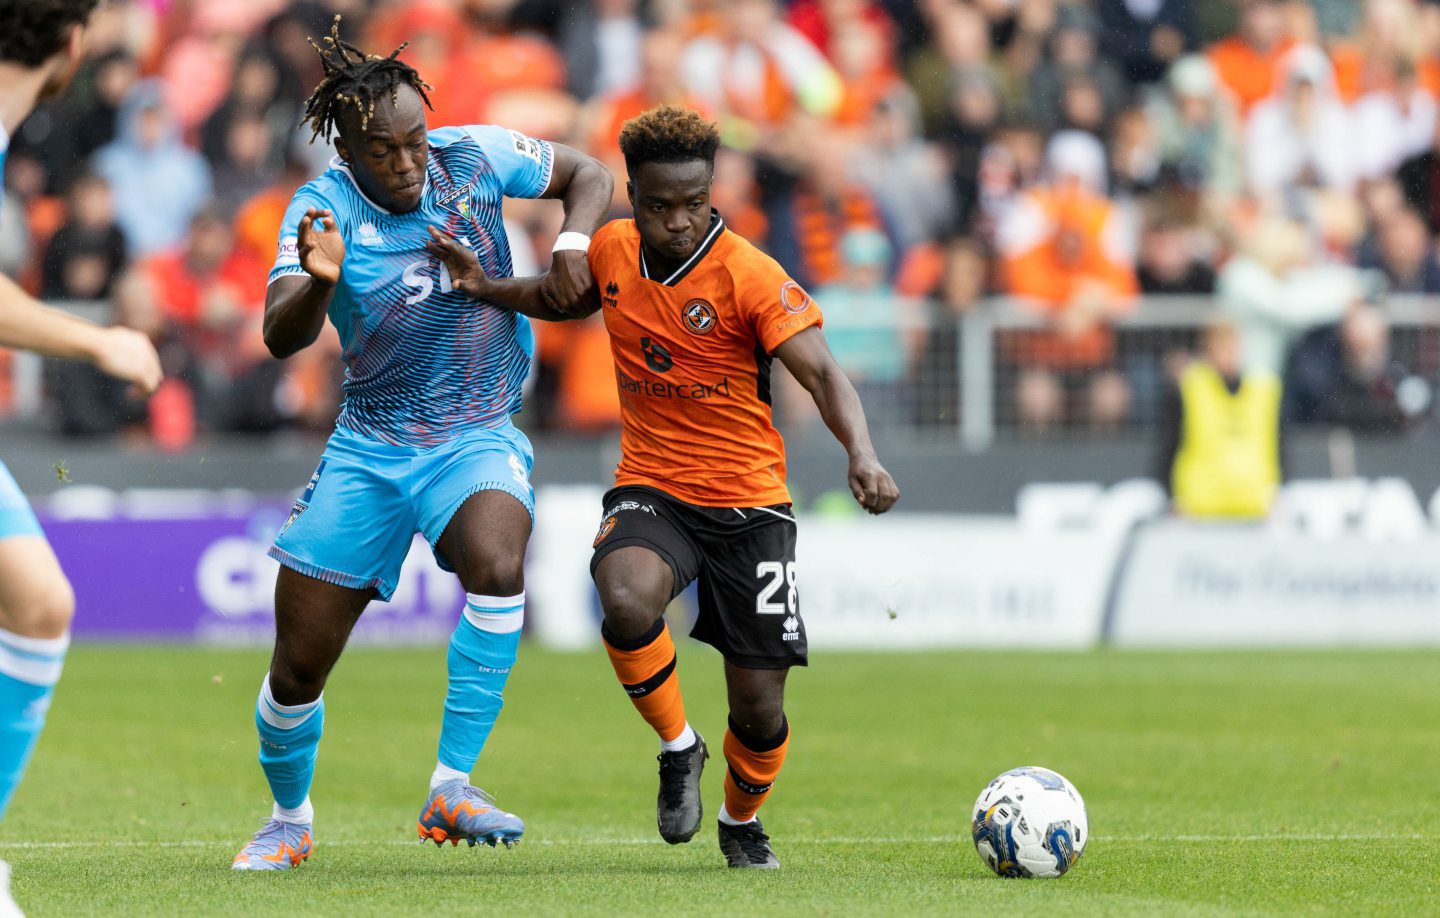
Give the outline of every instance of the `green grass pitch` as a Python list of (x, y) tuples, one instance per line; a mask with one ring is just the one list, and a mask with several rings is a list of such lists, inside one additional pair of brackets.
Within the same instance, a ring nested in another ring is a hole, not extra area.
[[(618, 688), (602, 654), (549, 654), (527, 644), (507, 693), (508, 703), (475, 778), (528, 822), (527, 842), (514, 850), (418, 845), (414, 827), (434, 753), (444, 681), (444, 650), (352, 650), (327, 689), (327, 725), (315, 788), (317, 847), (313, 860), (283, 875), (231, 874), (228, 862), (270, 808), (256, 756), (251, 707), (267, 660), (263, 651), (80, 647), (73, 651), (40, 750), (0, 832), (0, 856), (13, 863), (15, 896), (31, 914), (445, 914), (880, 913), (1097, 914), (1426, 913), (1436, 909), (1440, 858), (1440, 684), (1434, 652), (822, 654), (792, 675), (789, 708), (794, 728), (789, 762), (763, 814), (785, 868), (762, 874), (727, 871), (716, 849), (713, 824), (724, 766), (717, 754), (724, 723), (719, 658), (707, 648), (686, 644), (680, 669), (691, 719), (717, 751), (705, 775), (706, 821), (696, 841), (673, 849), (659, 841), (654, 825), (655, 741)], [(968, 839), (968, 808), (988, 778), (1019, 764), (1044, 764), (1071, 777), (1087, 799), (1093, 836), (1077, 868), (1059, 881), (1005, 881), (987, 873)]]

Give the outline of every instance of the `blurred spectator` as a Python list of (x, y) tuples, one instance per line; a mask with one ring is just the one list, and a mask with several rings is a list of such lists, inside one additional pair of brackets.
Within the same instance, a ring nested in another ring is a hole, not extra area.
[(1251, 107), (1277, 90), (1280, 84), (1278, 69), (1282, 58), (1291, 47), (1292, 41), (1286, 33), (1285, 15), (1280, 0), (1241, 0), (1241, 14), (1239, 32), (1213, 45), (1208, 53), (1220, 80), (1239, 105), (1241, 116), (1247, 115)]
[(841, 241), (843, 270), (836, 282), (815, 289), (815, 298), (825, 311), (826, 337), (839, 364), (854, 384), (877, 421), (895, 423), (902, 415), (912, 358), (921, 342), (916, 303), (896, 296), (888, 280), (894, 251), (885, 235), (876, 229), (858, 229), (847, 232)]
[(1268, 371), (1242, 368), (1240, 338), (1234, 325), (1218, 320), (1205, 329), (1202, 357), (1190, 363), (1181, 374), (1178, 386), (1167, 387), (1164, 404), (1155, 477), (1169, 489), (1177, 512), (1190, 518), (1242, 520), (1266, 517), (1282, 479), (1281, 456), (1281, 389), (1279, 377)]
[(233, 210), (270, 185), (279, 169), (279, 152), (275, 147), (270, 129), (263, 114), (258, 112), (237, 112), (228, 122), (223, 156), (214, 162), (216, 198), (225, 208)]
[(1104, 196), (1105, 158), (1098, 141), (1088, 135), (1063, 131), (1052, 140), (1047, 151), (1048, 184), (1024, 193), (1000, 226), (998, 240), (1004, 289), (1041, 313), (1046, 324), (1043, 331), (1017, 334), (1006, 348), (1021, 369), (1016, 399), (1022, 425), (1040, 433), (1078, 412), (1073, 400), (1080, 395), (1087, 404), (1080, 411), (1094, 428), (1112, 427), (1123, 419), (1129, 405), (1123, 380), (1109, 369), (1115, 348), (1109, 322), (1131, 308), (1138, 289), (1131, 256), (1122, 245), (1123, 230), (1112, 203)]
[(823, 53), (835, 61), (834, 40), (838, 32), (849, 26), (859, 26), (874, 37), (888, 58), (892, 55), (895, 42), (894, 26), (882, 5), (871, 0), (795, 0), (789, 7), (787, 17), (789, 24), (808, 39)]
[(1431, 398), (1430, 387), (1391, 357), (1388, 324), (1382, 311), (1371, 304), (1356, 304), (1339, 322), (1313, 330), (1299, 341), (1286, 369), (1286, 419), (1297, 423), (1341, 426), (1357, 432), (1396, 432), (1410, 425), (1428, 410)]
[(1242, 250), (1222, 267), (1216, 284), (1220, 305), (1240, 329), (1244, 369), (1280, 374), (1288, 348), (1300, 334), (1321, 324), (1336, 321), (1349, 305), (1362, 297), (1362, 278), (1356, 270), (1348, 266), (1315, 264), (1312, 245), (1304, 229), (1293, 221), (1279, 217), (1267, 217), (1258, 222), (1243, 240)]
[(1413, 65), (1403, 61), (1394, 66), (1395, 75), (1389, 86), (1366, 94), (1353, 107), (1353, 135), (1356, 147), (1357, 173), (1362, 179), (1376, 179), (1394, 173), (1401, 163), (1424, 152), (1428, 147), (1437, 127), (1437, 111), (1435, 97), (1419, 85)]
[(949, 158), (952, 185), (954, 192), (952, 226), (962, 233), (970, 228), (980, 205), (981, 162), (985, 149), (992, 144), (1000, 119), (1000, 100), (992, 78), (986, 70), (976, 68), (956, 74), (950, 96), (950, 107), (941, 137), (941, 147)]
[(1122, 111), (1116, 118), (1111, 132), (1110, 153), (1114, 197), (1120, 199), (1133, 198), (1150, 193), (1158, 186), (1162, 176), (1162, 162), (1158, 139), (1151, 123), (1141, 108), (1132, 108)]
[(988, 74), (993, 86), (996, 75), (990, 66), (991, 54), (989, 27), (984, 15), (975, 7), (957, 3), (934, 3), (932, 35), (928, 44), (910, 56), (906, 74), (910, 85), (918, 95), (927, 136), (937, 136), (953, 108), (952, 88), (959, 79), (974, 72)]
[(116, 279), (126, 265), (126, 248), (124, 236), (116, 224), (110, 190), (103, 180), (93, 175), (85, 175), (78, 178), (71, 187), (68, 197), (69, 219), (51, 238), (44, 256), (40, 294), (46, 300), (81, 300), (104, 299), (110, 296)]
[(910, 92), (896, 73), (889, 49), (881, 35), (862, 21), (854, 20), (838, 24), (831, 44), (830, 58), (842, 85), (842, 98), (832, 117), (837, 125), (864, 132), (878, 104), (897, 93)]
[(567, 82), (570, 93), (583, 101), (596, 95), (627, 90), (637, 83), (641, 76), (641, 50), (645, 29), (640, 13), (640, 0), (596, 0), (591, 4), (571, 4), (562, 13), (558, 30), (558, 44), (568, 69)]
[(1440, 232), (1440, 153), (1440, 119), (1437, 119), (1434, 130), (1426, 147), (1400, 164), (1396, 172), (1396, 178), (1403, 192), (1405, 201), (1424, 217), (1431, 232)]
[(281, 99), (280, 71), (269, 55), (258, 50), (244, 54), (237, 65), (229, 95), (205, 123), (201, 133), (201, 151), (210, 162), (219, 163), (226, 159), (231, 139), (230, 127), (237, 118), (260, 118), (272, 134), (272, 144), (277, 146), (295, 130), (299, 112), (295, 106)]
[(1214, 290), (1216, 279), (1214, 268), (1195, 256), (1195, 248), (1184, 224), (1171, 215), (1159, 211), (1148, 220), (1141, 234), (1137, 272), (1140, 289), (1146, 294), (1177, 295), (1211, 294)]
[(810, 41), (779, 18), (776, 0), (731, 0), (723, 6), (720, 34), (696, 36), (687, 47), (681, 62), (686, 87), (722, 118), (722, 135), (728, 144), (747, 151), (768, 141), (768, 129), (788, 121), (792, 113), (801, 112), (824, 118), (837, 111), (843, 99), (842, 79)]
[(1433, 56), (1435, 49), (1424, 49), (1424, 37), (1416, 3), (1411, 0), (1365, 0), (1353, 6), (1363, 7), (1364, 16), (1361, 33), (1356, 40), (1341, 39), (1334, 42), (1330, 51), (1335, 71), (1337, 89), (1343, 101), (1352, 102), (1370, 93), (1391, 89), (1396, 79), (1398, 65), (1417, 72), (1418, 80), (1430, 94), (1440, 92), (1440, 68)]
[(1252, 190), (1263, 196), (1276, 196), (1301, 188), (1322, 187), (1349, 191), (1355, 180), (1354, 141), (1348, 112), (1336, 96), (1330, 64), (1322, 51), (1314, 46), (1296, 46), (1283, 61), (1283, 77), (1277, 93), (1255, 105), (1248, 122), (1246, 160)]
[(1130, 83), (1147, 84), (1159, 80), (1174, 61), (1184, 54), (1195, 49), (1198, 39), (1194, 13), (1194, 0), (1098, 0), (1102, 52), (1121, 66)]
[(944, 272), (929, 313), (928, 337), (924, 344), (916, 374), (916, 410), (918, 422), (925, 427), (956, 427), (960, 420), (959, 390), (960, 366), (958, 356), (961, 319), (978, 307), (988, 292), (988, 261), (983, 247), (972, 237), (955, 237), (946, 245)]
[(1029, 75), (1030, 111), (1034, 119), (1043, 129), (1052, 130), (1063, 125), (1098, 132), (1109, 116), (1120, 108), (1128, 92), (1121, 73), (1108, 61), (1098, 55), (1098, 20), (1084, 7), (1066, 6), (1061, 8), (1056, 27), (1050, 38), (1048, 57)]
[(1151, 95), (1145, 109), (1155, 130), (1166, 180), (1190, 191), (1211, 194), (1238, 194), (1243, 188), (1243, 168), (1240, 127), (1226, 95), (1222, 92), (1213, 65), (1205, 57), (1193, 55), (1181, 59), (1172, 67), (1163, 86)]
[(1386, 214), (1376, 228), (1376, 246), (1373, 254), (1362, 260), (1361, 266), (1380, 269), (1388, 282), (1388, 290), (1396, 293), (1429, 294), (1440, 293), (1440, 262), (1437, 258), (1422, 217), (1409, 208), (1401, 208), (1393, 212)]
[(154, 82), (138, 83), (121, 108), (118, 138), (97, 153), (94, 170), (108, 182), (115, 199), (117, 220), (136, 256), (146, 256), (181, 244), (191, 218), (210, 196), (212, 184), (210, 168), (204, 159), (180, 140), (179, 130), (161, 98), (160, 85)]
[(904, 252), (919, 244), (940, 238), (950, 223), (954, 208), (944, 161), (934, 147), (919, 139), (918, 108), (913, 95), (903, 86), (877, 104), (868, 124), (867, 142), (857, 145), (851, 166), (878, 203), (885, 225), (893, 235), (900, 251)]
[(304, 161), (291, 157), (286, 160), (283, 172), (271, 185), (240, 205), (235, 217), (236, 248), (258, 264), (271, 264), (276, 256), (276, 248), (284, 215), (297, 188), (311, 180), (313, 174)]
[(806, 287), (821, 287), (837, 281), (843, 273), (842, 241), (850, 231), (865, 228), (879, 228), (883, 226), (882, 214), (876, 198), (858, 178), (849, 161), (849, 149), (832, 141), (816, 142), (810, 153), (808, 167), (795, 195), (792, 210), (794, 225), (786, 229), (797, 245), (799, 260), (790, 272)]
[(98, 58), (91, 66), (90, 92), (68, 104), (65, 118), (73, 134), (73, 155), (78, 163), (87, 163), (94, 153), (115, 139), (118, 125), (118, 113), (123, 100), (137, 80), (138, 72), (136, 61), (125, 52), (113, 51)]

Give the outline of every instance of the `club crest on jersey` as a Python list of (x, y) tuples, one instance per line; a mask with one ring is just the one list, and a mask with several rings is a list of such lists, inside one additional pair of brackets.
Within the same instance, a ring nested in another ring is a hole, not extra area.
[(694, 334), (702, 336), (710, 334), (717, 325), (717, 315), (713, 306), (707, 301), (703, 299), (692, 299), (683, 307), (682, 316), (686, 328)]
[(439, 200), (439, 205), (453, 210), (467, 220), (472, 218), (472, 210), (469, 196), (474, 184), (473, 182), (469, 182), (450, 192)]
[(814, 303), (807, 293), (795, 281), (787, 281), (780, 287), (780, 296), (781, 302), (786, 311), (792, 314), (800, 314), (806, 312)]
[(360, 225), (358, 229), (359, 240), (360, 244), (369, 247), (373, 247), (382, 246), (385, 241), (384, 237), (376, 227), (370, 222), (365, 222)]
[(601, 543), (614, 529), (616, 522), (616, 517), (612, 515), (606, 517), (601, 523), (598, 531), (593, 542), (592, 547), (598, 547)]

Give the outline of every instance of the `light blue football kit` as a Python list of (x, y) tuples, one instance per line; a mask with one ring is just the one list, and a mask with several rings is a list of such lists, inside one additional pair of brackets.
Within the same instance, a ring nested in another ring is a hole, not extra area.
[[(329, 209), (345, 243), (344, 263), (327, 314), (340, 336), (346, 368), (343, 407), (320, 463), (269, 551), (278, 562), (312, 578), (354, 589), (374, 589), (381, 600), (390, 599), (415, 532), (424, 534), (442, 567), (453, 570), (436, 545), (461, 503), (479, 491), (500, 490), (517, 498), (533, 516), (532, 453), (528, 438), (511, 424), (534, 353), (534, 336), (526, 317), (455, 292), (445, 267), (424, 250), (431, 224), (473, 249), (488, 276), (512, 276), (511, 258), (502, 218), (503, 197), (539, 198), (550, 184), (555, 153), (549, 144), (497, 126), (470, 126), (430, 130), (426, 183), (417, 209), (393, 214), (368, 199), (338, 156), (323, 175), (299, 189), (288, 208), (270, 281), (305, 274), (298, 257), (298, 225), (308, 208)], [(473, 767), (501, 707), (501, 691), (516, 658), (525, 598), (471, 595), (449, 646), (449, 687), (438, 758), (445, 767), (466, 774)], [(276, 818), (309, 823), (307, 798), (323, 721), (323, 697), (308, 705), (279, 706), (270, 695), (267, 679), (256, 707), (256, 722), (261, 738), (261, 762), (277, 803)]]
[[(4, 814), (42, 731), (55, 686), (59, 679), (69, 642), (69, 634), (53, 639), (29, 638), (0, 628), (0, 817)], [(43, 532), (27, 499), (4, 464), (0, 462), (0, 540), (18, 536), (43, 537)], [(3, 176), (9, 137), (4, 125), (0, 123), (0, 176)]]

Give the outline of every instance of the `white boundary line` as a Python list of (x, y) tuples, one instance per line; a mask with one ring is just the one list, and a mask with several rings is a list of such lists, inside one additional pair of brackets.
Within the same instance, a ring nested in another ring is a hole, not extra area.
[[(1128, 844), (1173, 842), (1178, 843), (1230, 843), (1375, 841), (1382, 842), (1435, 841), (1440, 837), (1420, 834), (1340, 833), (1277, 833), (1250, 835), (1150, 835), (1100, 836), (1097, 843), (1102, 846), (1108, 843)], [(149, 841), (130, 839), (81, 841), (77, 840), (0, 842), (0, 850), (100, 849), (109, 848), (158, 848), (162, 849), (228, 847), (244, 840), (243, 839)], [(785, 844), (802, 845), (919, 844), (969, 844), (970, 836), (951, 836), (903, 837), (833, 837), (817, 839), (784, 839)], [(524, 846), (561, 847), (612, 846), (663, 846), (663, 840), (656, 838), (613, 838), (557, 839), (543, 838), (524, 842)], [(398, 839), (360, 840), (353, 839), (327, 840), (322, 836), (317, 841), (317, 847), (419, 846), (419, 839), (404, 841)]]

